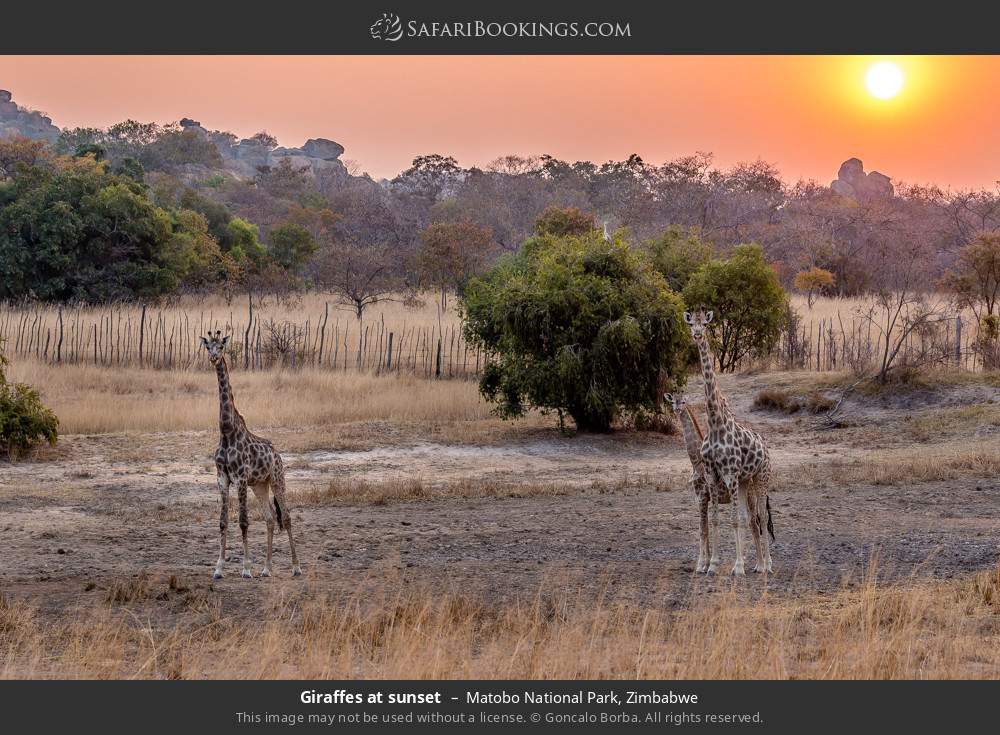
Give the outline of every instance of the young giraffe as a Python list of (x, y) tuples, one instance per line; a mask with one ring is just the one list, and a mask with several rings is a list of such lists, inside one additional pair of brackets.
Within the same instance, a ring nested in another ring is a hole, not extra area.
[[(252, 578), (248, 545), (247, 488), (252, 487), (261, 507), (267, 526), (267, 557), (261, 573), (262, 577), (270, 576), (274, 527), (287, 530), (294, 576), (301, 574), (292, 535), (291, 518), (285, 498), (285, 486), (282, 460), (269, 441), (250, 433), (243, 418), (235, 407), (226, 361), (223, 353), (230, 336), (221, 337), (221, 332), (217, 331), (214, 336), (202, 337), (202, 343), (207, 350), (210, 362), (215, 366), (219, 384), (220, 416), (220, 442), (214, 456), (222, 505), (220, 520), (220, 554), (213, 575), (216, 580), (222, 577), (226, 553), (229, 512), (229, 488), (232, 483), (236, 484), (239, 503), (239, 520), (243, 544), (243, 560), (242, 577)], [(273, 514), (268, 502), (268, 489), (273, 493)]]
[(773, 537), (768, 491), (771, 475), (771, 465), (768, 450), (760, 435), (737, 422), (728, 407), (718, 386), (713, 359), (705, 328), (713, 319), (713, 311), (699, 311), (694, 314), (685, 311), (684, 318), (698, 347), (708, 409), (709, 433), (702, 445), (702, 454), (706, 466), (717, 484), (735, 498), (733, 516), (736, 546), (736, 560), (732, 571), (734, 575), (744, 575), (743, 527), (749, 526), (755, 543), (757, 572), (773, 572), (768, 534), (763, 532), (762, 513), (767, 512), (767, 531)]
[[(728, 502), (728, 498), (723, 499), (720, 495), (718, 486), (711, 482), (711, 476), (706, 470), (701, 452), (704, 439), (704, 434), (684, 396), (680, 394), (665, 393), (664, 397), (671, 406), (681, 425), (686, 447), (692, 466), (691, 484), (699, 501), (700, 513), (700, 543), (696, 572), (716, 573), (718, 563), (718, 531), (719, 527), (718, 506), (720, 502)], [(708, 519), (711, 514), (711, 527)]]

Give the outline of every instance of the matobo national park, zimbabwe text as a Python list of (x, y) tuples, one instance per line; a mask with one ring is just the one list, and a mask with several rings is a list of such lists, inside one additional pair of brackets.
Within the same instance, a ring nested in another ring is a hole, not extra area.
[(678, 694), (670, 690), (666, 692), (639, 692), (628, 690), (621, 692), (613, 690), (601, 691), (590, 691), (581, 690), (574, 692), (541, 692), (525, 691), (522, 695), (505, 691), (484, 693), (476, 692), (467, 692), (466, 697), (467, 704), (597, 704), (657, 704), (698, 703), (698, 695), (689, 693)]

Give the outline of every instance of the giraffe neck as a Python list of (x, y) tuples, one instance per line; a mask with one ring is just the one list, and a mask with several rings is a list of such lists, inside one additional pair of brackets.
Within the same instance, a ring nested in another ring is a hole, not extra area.
[(725, 412), (714, 368), (713, 356), (706, 335), (696, 339), (699, 352), (702, 374), (704, 380), (710, 430), (725, 425)]
[(225, 358), (220, 357), (216, 367), (219, 385), (220, 417), (220, 434), (229, 435), (236, 433), (239, 425), (238, 419), (239, 415), (236, 409), (229, 377), (228, 369)]
[(691, 421), (692, 427), (699, 441), (700, 442), (704, 440), (704, 434), (694, 414), (689, 407), (685, 407), (685, 412)]
[(686, 448), (691, 458), (700, 460), (701, 456), (701, 448), (704, 438), (700, 427), (690, 409), (685, 407), (680, 413), (679, 417), (685, 441)]

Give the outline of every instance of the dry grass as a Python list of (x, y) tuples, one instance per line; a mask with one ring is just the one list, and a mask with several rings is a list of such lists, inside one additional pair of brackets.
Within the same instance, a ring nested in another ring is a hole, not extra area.
[(937, 407), (910, 415), (900, 424), (908, 437), (921, 442), (940, 442), (944, 436), (959, 434), (967, 436), (972, 432), (993, 427), (1000, 427), (1000, 404), (990, 403), (979, 403), (954, 407)]
[(806, 474), (812, 479), (825, 482), (834, 479), (840, 485), (862, 484), (881, 486), (898, 486), (912, 483), (946, 481), (972, 477), (992, 477), (1000, 473), (1000, 442), (993, 440), (971, 449), (964, 445), (960, 446), (943, 444), (932, 447), (916, 448), (892, 452), (873, 452), (861, 458), (849, 462), (835, 461), (814, 466), (803, 466), (795, 469), (795, 480), (799, 483)]
[(681, 479), (673, 486), (668, 479), (640, 474), (625, 477), (613, 482), (595, 480), (588, 485), (578, 486), (567, 483), (538, 483), (476, 478), (445, 482), (431, 482), (425, 479), (404, 477), (375, 481), (345, 477), (333, 479), (327, 485), (309, 487), (293, 492), (293, 501), (299, 506), (338, 504), (351, 505), (387, 505), (399, 502), (464, 498), (520, 498), (542, 496), (561, 496), (584, 493), (605, 494), (625, 494), (643, 491), (667, 492), (687, 485)]
[[(380, 376), (364, 373), (308, 369), (299, 371), (233, 372), (232, 380), (237, 406), (252, 427), (319, 426), (358, 421), (437, 422), (485, 420), (491, 417), (489, 407), (478, 395), (476, 383), (465, 381), (431, 381), (404, 375)], [(9, 379), (29, 382), (40, 390), (44, 400), (59, 416), (61, 434), (85, 434), (197, 430), (215, 427), (218, 420), (218, 386), (214, 371), (159, 371), (135, 368), (108, 368), (74, 365), (55, 366), (40, 362), (19, 361), (8, 367)]]
[(191, 590), (182, 580), (160, 581), (143, 595), (185, 611), (169, 625), (156, 625), (141, 607), (133, 609), (111, 596), (54, 623), (26, 602), (4, 598), (0, 604), (0, 677), (133, 678), (627, 678), (814, 678), (819, 679), (994, 678), (1000, 670), (1000, 569), (952, 582), (918, 582), (882, 587), (871, 569), (860, 586), (831, 595), (781, 598), (764, 593), (751, 600), (739, 587), (713, 594), (695, 589), (690, 606), (678, 612), (637, 605), (606, 595), (596, 598), (571, 586), (500, 606), (459, 593), (419, 588), (389, 580), (345, 598), (332, 598), (306, 588), (294, 593), (275, 591), (261, 615), (246, 619), (224, 614), (211, 590)]

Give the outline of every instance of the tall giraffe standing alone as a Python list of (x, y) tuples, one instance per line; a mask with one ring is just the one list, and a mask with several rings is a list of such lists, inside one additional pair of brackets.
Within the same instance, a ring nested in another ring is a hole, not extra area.
[(755, 544), (757, 557), (755, 572), (773, 571), (768, 534), (763, 532), (762, 514), (767, 513), (767, 531), (773, 536), (768, 493), (768, 488), (771, 478), (771, 464), (767, 447), (760, 435), (737, 422), (728, 408), (718, 386), (713, 357), (705, 329), (713, 317), (713, 311), (692, 313), (684, 312), (684, 318), (698, 347), (708, 409), (709, 431), (702, 446), (702, 454), (707, 468), (718, 485), (735, 498), (733, 517), (736, 546), (736, 559), (732, 572), (736, 575), (744, 575), (743, 528), (749, 525)]
[(711, 474), (707, 472), (702, 454), (704, 434), (685, 398), (682, 394), (665, 393), (664, 397), (671, 406), (681, 425), (686, 449), (692, 465), (691, 484), (699, 501), (700, 515), (700, 537), (699, 554), (695, 570), (699, 572), (715, 573), (719, 559), (718, 550), (719, 546), (718, 537), (719, 522), (718, 511), (719, 503), (729, 502), (729, 499), (720, 495), (719, 488), (712, 480)]
[[(261, 577), (270, 576), (274, 527), (287, 530), (294, 576), (301, 574), (292, 535), (291, 520), (286, 501), (283, 466), (280, 454), (275, 451), (271, 442), (249, 432), (243, 418), (235, 407), (224, 351), (230, 336), (221, 337), (221, 332), (217, 331), (214, 336), (202, 337), (202, 343), (207, 350), (210, 362), (215, 366), (219, 384), (220, 416), (220, 442), (214, 456), (222, 505), (220, 520), (220, 554), (213, 576), (216, 580), (222, 577), (226, 553), (229, 512), (229, 486), (236, 483), (239, 505), (239, 520), (243, 544), (243, 560), (242, 577), (252, 578), (248, 543), (247, 489), (252, 487), (261, 507), (267, 526), (267, 554)], [(273, 513), (268, 501), (268, 489), (273, 493)]]

